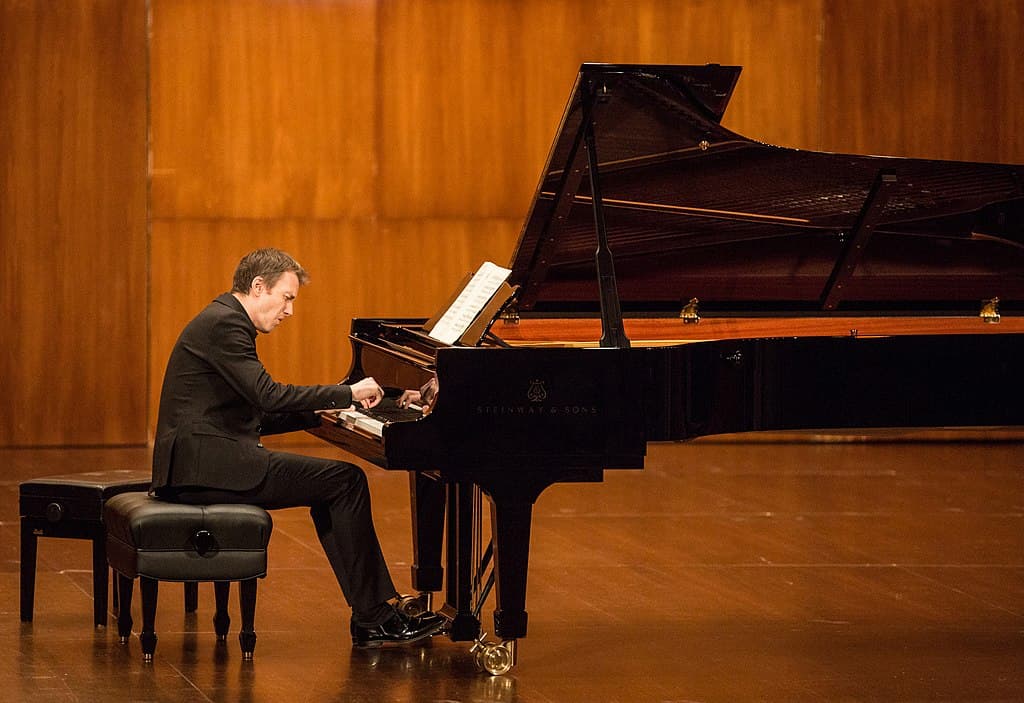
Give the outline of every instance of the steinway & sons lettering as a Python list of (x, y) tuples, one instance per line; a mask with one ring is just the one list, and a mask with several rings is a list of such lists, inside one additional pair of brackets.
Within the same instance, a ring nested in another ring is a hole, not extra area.
[(597, 416), (599, 412), (597, 406), (575, 405), (477, 405), (476, 410), (476, 415), (505, 416), (540, 416), (544, 415), (579, 416)]

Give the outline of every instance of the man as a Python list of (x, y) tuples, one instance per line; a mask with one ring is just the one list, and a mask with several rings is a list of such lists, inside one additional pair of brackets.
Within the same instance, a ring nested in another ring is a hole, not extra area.
[(291, 314), (300, 287), (309, 281), (307, 273), (291, 256), (277, 249), (260, 249), (242, 257), (234, 274), (232, 290), (217, 297), (184, 328), (170, 355), (161, 393), (153, 459), (153, 492), (160, 498), (189, 504), (246, 503), (270, 509), (308, 506), (321, 543), (352, 612), (351, 630), (355, 646), (398, 644), (424, 639), (441, 629), (444, 620), (433, 612), (412, 619), (400, 613), (391, 602), (397, 595), (380, 548), (372, 520), (367, 480), (361, 469), (349, 463), (266, 450), (260, 442), (261, 435), (305, 429), (319, 424), (318, 412), (347, 408), (356, 402), (367, 408), (379, 404), (384, 392), (371, 377), (350, 385), (299, 386), (275, 383), (257, 356), (255, 341), (258, 333), (269, 333)]

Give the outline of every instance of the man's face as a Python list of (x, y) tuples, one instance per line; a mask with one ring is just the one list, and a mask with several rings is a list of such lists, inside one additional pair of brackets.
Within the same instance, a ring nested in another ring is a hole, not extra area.
[(252, 321), (257, 330), (263, 333), (269, 333), (286, 318), (293, 314), (293, 302), (297, 296), (299, 288), (298, 278), (294, 272), (285, 272), (278, 279), (272, 288), (267, 288), (262, 277), (254, 279), (250, 292), (254, 304), (251, 310)]

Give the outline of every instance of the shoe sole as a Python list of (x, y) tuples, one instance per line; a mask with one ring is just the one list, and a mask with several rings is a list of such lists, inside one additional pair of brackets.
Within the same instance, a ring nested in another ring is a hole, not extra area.
[(399, 647), (418, 642), (431, 637), (442, 632), (445, 628), (446, 623), (441, 622), (435, 628), (428, 630), (412, 638), (399, 641), (373, 641), (363, 642), (353, 641), (353, 647), (360, 649), (375, 649), (391, 647)]

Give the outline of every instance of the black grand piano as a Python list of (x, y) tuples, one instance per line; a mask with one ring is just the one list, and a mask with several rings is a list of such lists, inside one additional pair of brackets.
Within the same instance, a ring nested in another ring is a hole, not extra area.
[[(515, 663), (516, 640), (527, 635), (526, 588), (532, 504), (554, 482), (601, 482), (604, 470), (643, 468), (646, 443), (739, 432), (849, 430), (879, 428), (1014, 428), (1024, 422), (1024, 166), (819, 153), (771, 146), (733, 133), (719, 124), (741, 71), (735, 66), (582, 65), (511, 262), (507, 288), (455, 344), (441, 343), (429, 334), (433, 321), (422, 319), (355, 319), (350, 334), (354, 356), (349, 382), (373, 375), (388, 393), (373, 415), (327, 421), (312, 433), (383, 468), (410, 471), (414, 538), (413, 587), (425, 594), (443, 590), (450, 638), (474, 642), (478, 665), (500, 674)], [(440, 390), (429, 414), (396, 407), (395, 397), (434, 378)], [(481, 608), (495, 585), (494, 642), (481, 640)], [(488, 498), (490, 544), (483, 546), (481, 494)]]

